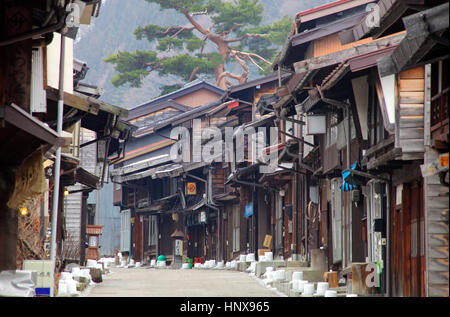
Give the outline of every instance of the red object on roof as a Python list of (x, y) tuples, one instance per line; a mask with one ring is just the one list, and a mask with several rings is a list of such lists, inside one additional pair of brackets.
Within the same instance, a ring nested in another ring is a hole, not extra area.
[(232, 109), (239, 106), (239, 101), (235, 101), (233, 102), (229, 104), (228, 104), (227, 108), (230, 109)]

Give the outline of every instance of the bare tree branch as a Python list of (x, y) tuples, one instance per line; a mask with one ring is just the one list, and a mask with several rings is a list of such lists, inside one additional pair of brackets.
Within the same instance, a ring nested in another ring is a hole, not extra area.
[(242, 78), (243, 77), (229, 72), (227, 71), (223, 72), (220, 76), (219, 75), (218, 82), (222, 80), (222, 79), (226, 77), (234, 79), (240, 82), (241, 82)]
[(272, 63), (268, 61), (259, 55), (257, 54), (244, 52), (233, 49), (231, 49), (231, 53), (233, 53), (237, 55), (242, 56), (245, 58), (254, 57), (261, 60), (262, 61), (269, 65), (273, 64)]

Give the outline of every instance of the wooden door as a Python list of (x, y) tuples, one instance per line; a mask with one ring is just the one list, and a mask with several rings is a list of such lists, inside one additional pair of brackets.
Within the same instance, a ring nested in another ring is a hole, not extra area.
[(403, 184), (401, 204), (396, 206), (392, 218), (392, 250), (391, 257), (392, 261), (391, 265), (392, 271), (392, 295), (404, 297), (416, 297), (425, 295), (425, 283), (424, 278), (425, 270), (424, 247), (424, 224), (423, 185), (420, 181), (407, 184)]
[(411, 231), (411, 296), (417, 297), (424, 296), (425, 287), (424, 282), (424, 242), (423, 240), (425, 235), (422, 231), (424, 230), (423, 221), (424, 210), (423, 189), (423, 182), (415, 182), (411, 188)]

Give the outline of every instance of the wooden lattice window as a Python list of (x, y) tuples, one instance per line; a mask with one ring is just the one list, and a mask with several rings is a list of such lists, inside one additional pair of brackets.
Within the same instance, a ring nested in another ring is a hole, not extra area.
[(444, 60), (432, 64), (431, 69), (431, 117), (430, 121), (432, 130), (439, 128), (434, 126), (439, 125), (445, 121), (448, 117), (448, 93), (449, 89), (448, 74), (448, 60)]

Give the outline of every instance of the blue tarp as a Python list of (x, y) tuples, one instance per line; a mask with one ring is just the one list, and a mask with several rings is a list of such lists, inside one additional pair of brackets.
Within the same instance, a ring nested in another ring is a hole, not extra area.
[(248, 218), (253, 215), (253, 203), (251, 202), (252, 203), (247, 204), (245, 208), (245, 215), (244, 213), (245, 218)]
[[(340, 189), (345, 192), (353, 190), (357, 188), (359, 184), (359, 181), (355, 178), (354, 178), (349, 170), (344, 170), (342, 173), (343, 183)], [(356, 170), (358, 166), (357, 162), (356, 162), (349, 168), (352, 170)]]

